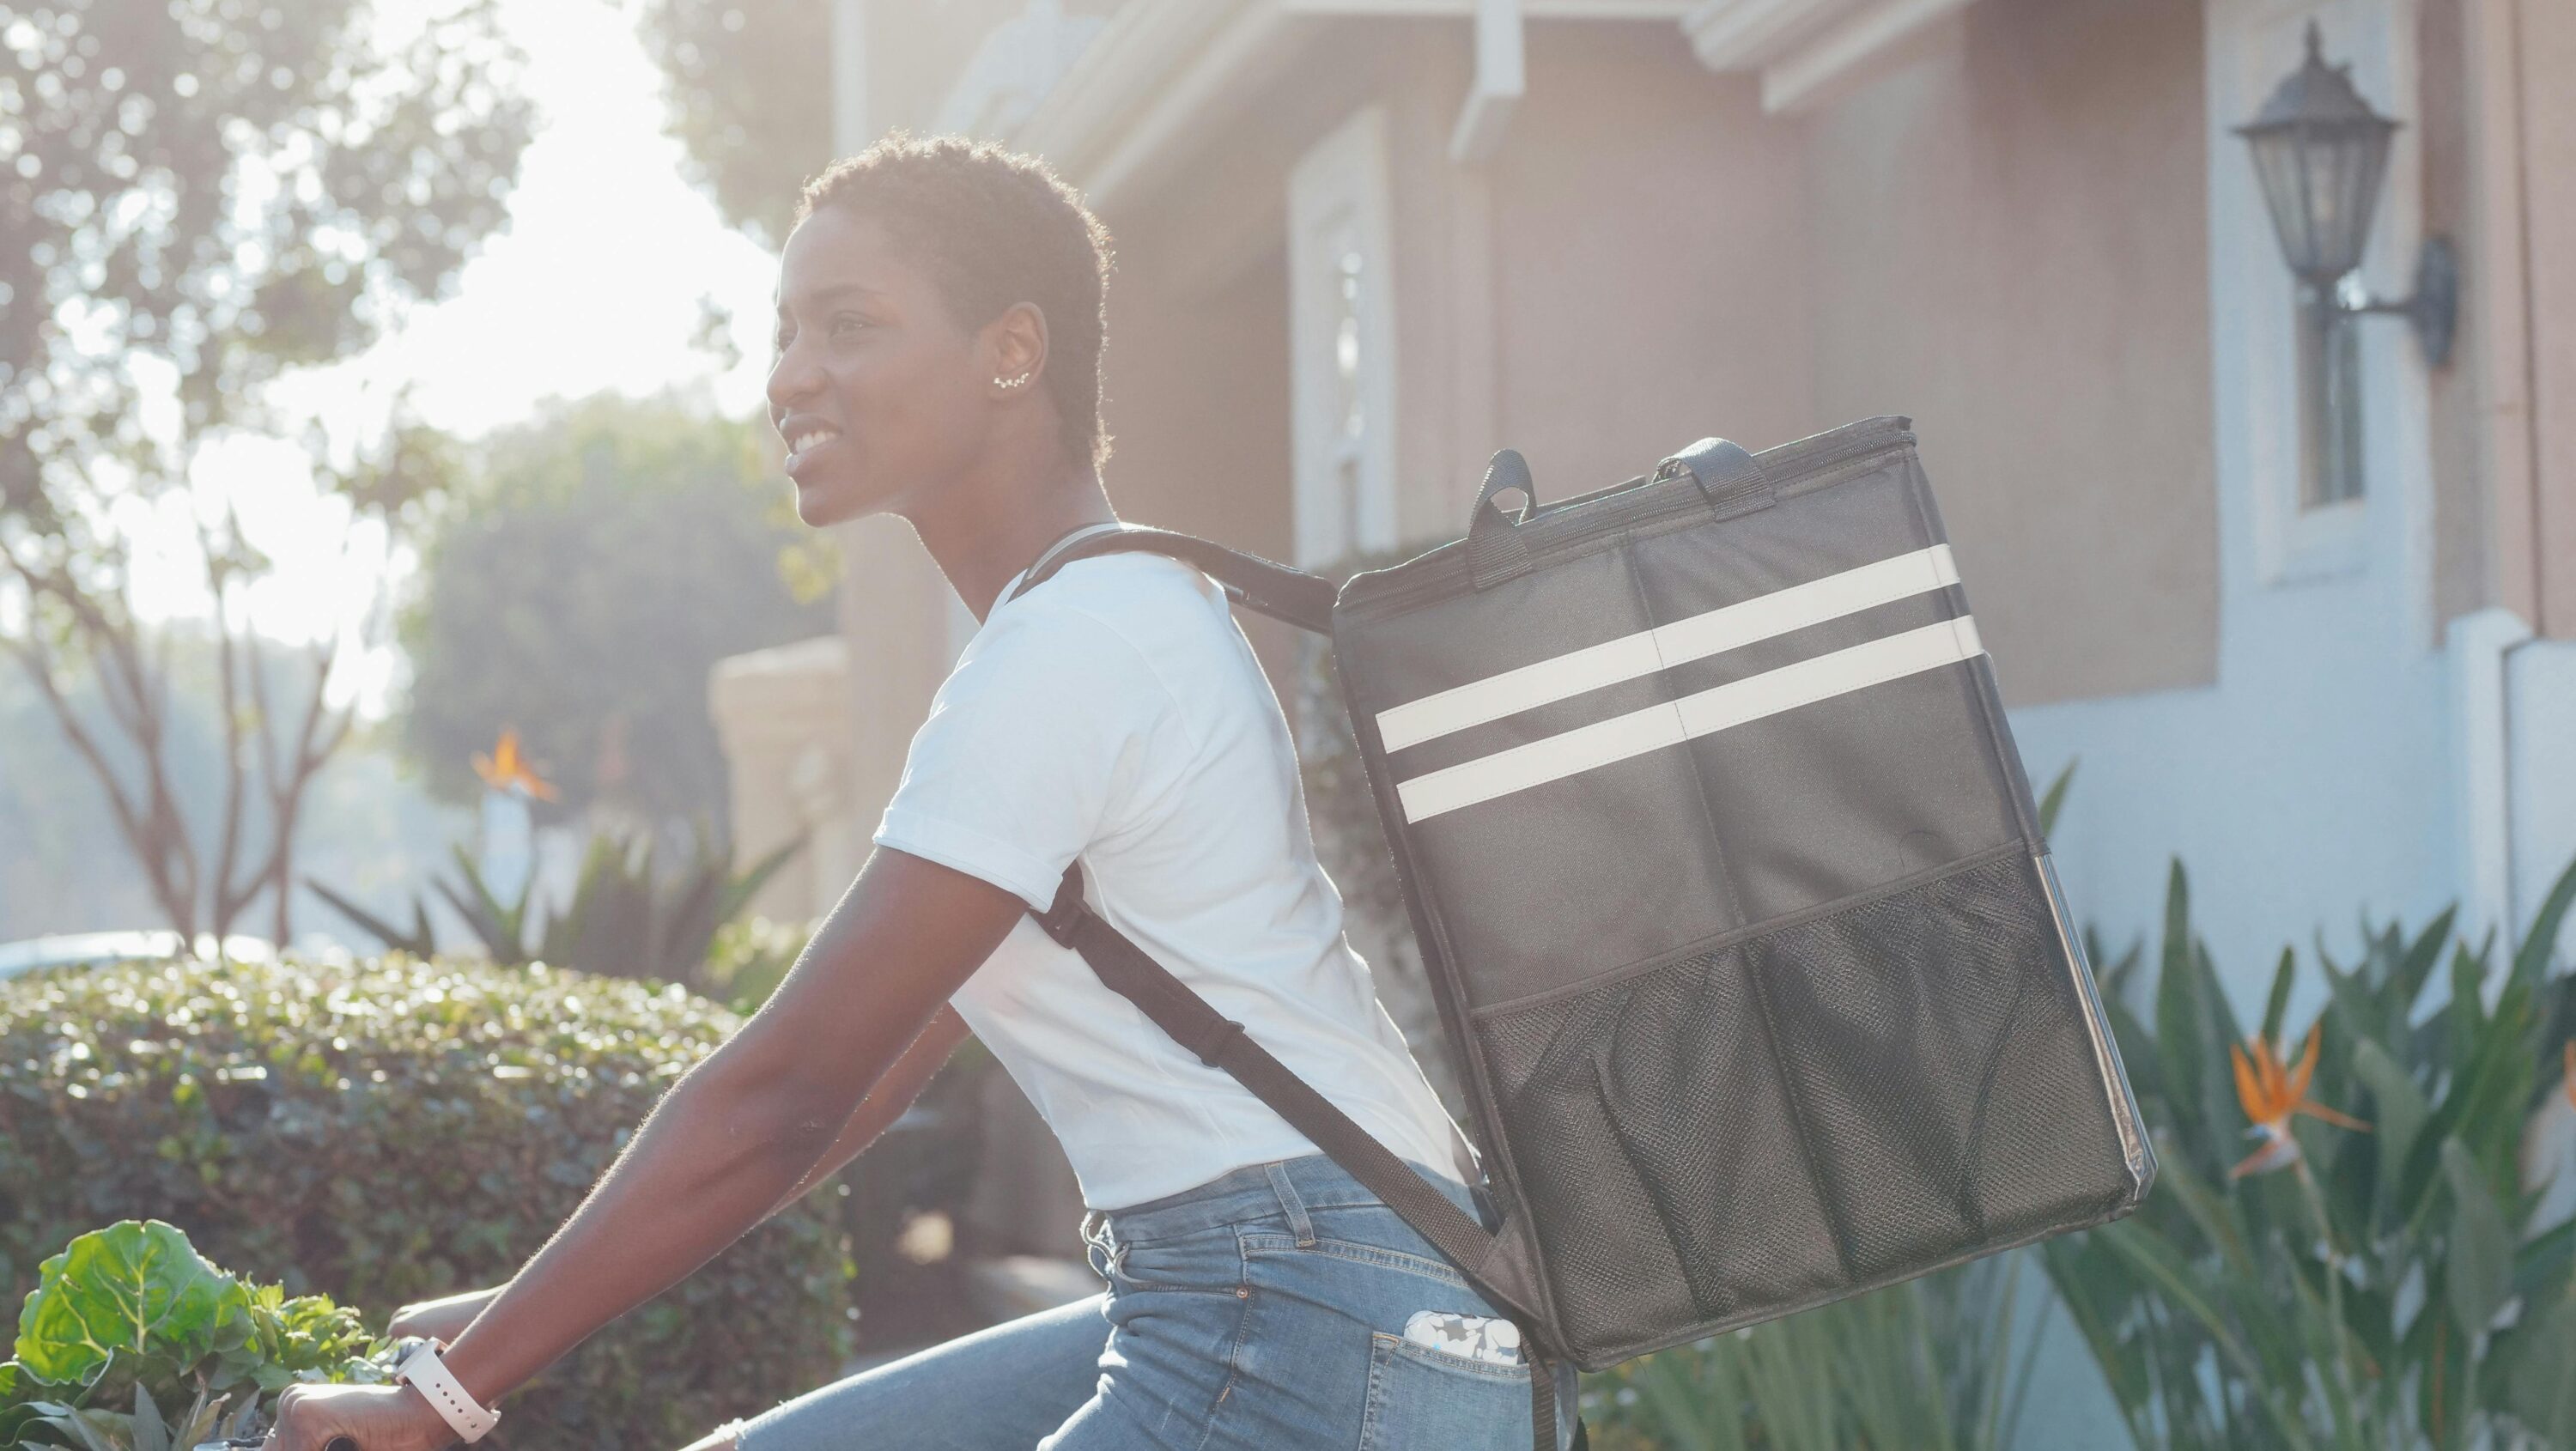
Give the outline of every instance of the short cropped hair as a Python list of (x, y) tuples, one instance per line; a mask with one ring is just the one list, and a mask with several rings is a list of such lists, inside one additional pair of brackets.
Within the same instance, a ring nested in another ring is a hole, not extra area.
[(1109, 231), (1043, 159), (958, 135), (917, 136), (897, 128), (856, 155), (835, 161), (803, 186), (795, 216), (797, 224), (825, 206), (846, 207), (880, 223), (899, 248), (925, 272), (958, 324), (971, 331), (983, 327), (1016, 302), (1035, 303), (1048, 321), (1049, 352), (1044, 382), (1058, 407), (1066, 456), (1098, 469), (1111, 453), (1101, 417), (1106, 285), (1112, 259)]

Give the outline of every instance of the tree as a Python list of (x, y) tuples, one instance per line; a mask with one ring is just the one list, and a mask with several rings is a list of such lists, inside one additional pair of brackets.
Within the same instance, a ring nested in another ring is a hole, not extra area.
[(726, 221), (773, 251), (782, 249), (803, 183), (832, 159), (831, 5), (820, 0), (632, 0), (645, 46), (665, 74), (669, 109), (667, 132), (682, 143), (692, 180), (713, 199)]
[(400, 716), (403, 747), (437, 793), (463, 801), (479, 789), (467, 761), (509, 726), (561, 796), (542, 810), (560, 820), (605, 803), (660, 824), (725, 816), (724, 762), (707, 706), (708, 671), (723, 656), (831, 631), (829, 546), (794, 521), (791, 495), (763, 452), (759, 425), (704, 414), (670, 399), (640, 400), (601, 394), (484, 440), (423, 535), (422, 592), (404, 611), (399, 632), (414, 672)]
[[(62, 729), (106, 792), (120, 831), (174, 928), (223, 932), (263, 890), (274, 893), (277, 937), (287, 937), (296, 816), (309, 780), (346, 736), (349, 720), (323, 706), (337, 649), (311, 651), (302, 703), (277, 702), (233, 608), (271, 563), (245, 540), (232, 512), (193, 481), (199, 454), (228, 432), (281, 432), (263, 392), (281, 373), (362, 350), (418, 300), (445, 295), (474, 246), (501, 225), (530, 121), (492, 0), (468, 0), (400, 34), (361, 0), (59, 0), (0, 9), (0, 455), (0, 644), (38, 686)], [(169, 494), (190, 506), (217, 629), (226, 784), (212, 870), (205, 869), (168, 776), (168, 661), (131, 610), (132, 551), (123, 516)], [(319, 428), (304, 430), (323, 486), (361, 516), (396, 522), (440, 479), (419, 434), (397, 434), (333, 462)], [(108, 740), (70, 704), (75, 674), (94, 672), (112, 732), (132, 748), (122, 770)], [(262, 846), (242, 839), (253, 770), (269, 823)]]

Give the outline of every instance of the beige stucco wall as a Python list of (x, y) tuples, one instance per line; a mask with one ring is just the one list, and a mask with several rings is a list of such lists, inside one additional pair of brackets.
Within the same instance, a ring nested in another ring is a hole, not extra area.
[(2434, 615), (2437, 628), (2459, 614), (2495, 605), (2508, 608), (2547, 635), (2576, 638), (2576, 91), (2563, 80), (2576, 66), (2576, 8), (2558, 0), (2420, 0), (2416, 29), (2419, 91), (2413, 144), (2423, 147), (2425, 232), (2453, 238), (2463, 277), (2452, 365), (2431, 375), (2430, 416), (2434, 482)]
[[(1810, 117), (1764, 116), (1753, 78), (1711, 75), (1664, 25), (1531, 22), (1525, 93), (1491, 162), (1452, 163), (1447, 140), (1470, 79), (1465, 28), (1452, 20), (1345, 21), (1194, 145), (1202, 160), (1126, 203), (1109, 367), (1121, 510), (1175, 524), (1168, 479), (1211, 434), (1244, 442), (1227, 454), (1271, 475), (1270, 511), (1219, 484), (1188, 495), (1209, 533), (1258, 548), (1287, 531), (1285, 330), (1260, 353), (1216, 351), (1213, 330), (1284, 321), (1284, 280), (1255, 237), (1279, 235), (1286, 174), (1303, 148), (1362, 103), (1387, 107), (1393, 204), (1399, 536), (1411, 542), (1454, 537), (1491, 450), (1519, 448), (1548, 498), (1602, 487), (1709, 432), (1763, 447), (1875, 412), (1911, 412), (2014, 704), (2201, 683), (2214, 674), (2216, 589), (2198, 9), (2187, 0), (1985, 0), (1911, 62)], [(1172, 281), (1212, 271), (1268, 288), (1215, 303)], [(1255, 364), (1271, 371), (1257, 394), (1225, 386)]]
[[(2523, 0), (2514, 19), (2520, 69), (2515, 90), (2520, 106), (2528, 292), (2533, 501), (2528, 526), (2534, 583), (2530, 617), (2549, 636), (2576, 639), (2576, 83), (2576, 5), (2566, 0)], [(2524, 533), (2516, 519), (2498, 530), (2506, 548)]]
[[(1118, 255), (1109, 285), (1104, 417), (1114, 447), (1103, 478), (1115, 509), (1128, 521), (1195, 534), (1275, 559), (1291, 558), (1292, 527), (1284, 215), (1280, 194), (1286, 159), (1254, 154), (1240, 167), (1214, 168), (1132, 210), (1104, 213)], [(1245, 613), (1243, 625), (1283, 693), (1290, 661), (1290, 631)]]
[[(1587, 492), (1650, 470), (1662, 456), (1713, 433), (1758, 449), (1816, 431), (1810, 249), (1797, 126), (1762, 117), (1755, 79), (1707, 72), (1678, 34), (1659, 24), (1532, 24), (1525, 97), (1492, 170), (1499, 407), (1495, 439), (1523, 452), (1544, 498)], [(1466, 517), (1463, 498), (1451, 516), (1453, 534)]]
[(2006, 699), (2015, 705), (2205, 683), (2216, 674), (2217, 570), (2199, 0), (1981, 0), (1904, 64), (1816, 116), (1808, 125), (1807, 186), (1813, 209), (1816, 424), (1877, 413), (1909, 413)]
[(737, 866), (750, 863), (801, 834), (807, 844), (763, 885), (750, 904), (751, 912), (780, 921), (801, 922), (821, 914), (836, 900), (864, 860), (869, 845), (850, 793), (852, 727), (847, 638), (835, 634), (729, 657), (710, 671), (709, 702), (728, 768), (731, 829)]

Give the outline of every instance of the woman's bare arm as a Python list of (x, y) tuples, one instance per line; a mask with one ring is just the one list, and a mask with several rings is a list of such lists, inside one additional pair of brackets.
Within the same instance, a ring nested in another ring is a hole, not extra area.
[(602, 1326), (686, 1276), (772, 1212), (849, 1133), (860, 1104), (929, 1029), (949, 998), (1028, 911), (1021, 899), (988, 882), (892, 849), (875, 851), (772, 996), (736, 1033), (674, 1083), (600, 1182), (557, 1232), (459, 1336), (443, 1357), (465, 1391), (487, 1407), (523, 1384)]
[(812, 1190), (860, 1154), (912, 1105), (970, 1030), (953, 1008), (943, 1006), (924, 1031), (876, 1084), (846, 1122), (840, 1135), (806, 1175), (768, 1212), (772, 1216)]

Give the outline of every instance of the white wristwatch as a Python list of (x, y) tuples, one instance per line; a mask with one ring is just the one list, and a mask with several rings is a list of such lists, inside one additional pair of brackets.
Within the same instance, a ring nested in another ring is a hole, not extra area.
[(481, 1439), (498, 1421), (499, 1413), (480, 1406), (463, 1388), (441, 1359), (444, 1342), (430, 1337), (399, 1361), (394, 1378), (418, 1389), (465, 1443)]

